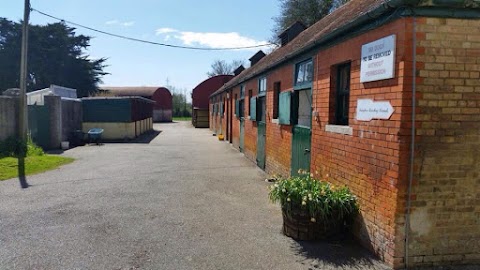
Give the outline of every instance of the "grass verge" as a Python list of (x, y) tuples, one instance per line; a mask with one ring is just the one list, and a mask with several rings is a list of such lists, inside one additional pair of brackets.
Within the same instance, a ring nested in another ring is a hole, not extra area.
[[(44, 155), (39, 156), (30, 156), (25, 158), (25, 174), (30, 175), (44, 172), (50, 170), (55, 169), (63, 165), (71, 163), (75, 159), (60, 156)], [(0, 181), (4, 180), (18, 177), (18, 159), (11, 157), (6, 157), (4, 158), (0, 158)]]
[(173, 121), (191, 121), (192, 118), (190, 117), (173, 117)]

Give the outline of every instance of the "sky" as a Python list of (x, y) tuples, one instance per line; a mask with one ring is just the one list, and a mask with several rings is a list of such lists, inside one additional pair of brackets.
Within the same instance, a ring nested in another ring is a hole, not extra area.
[[(177, 45), (212, 48), (240, 47), (264, 44), (271, 38), (274, 22), (272, 18), (279, 14), (279, 0), (147, 0), (31, 0), (32, 7), (48, 14), (70, 21), (104, 31), (135, 38)], [(262, 48), (224, 51), (197, 51), (171, 48), (139, 43), (108, 36), (77, 27), (76, 33), (93, 37), (86, 53), (92, 58), (108, 58), (106, 72), (111, 74), (103, 77), (103, 86), (161, 86), (170, 85), (189, 92), (197, 85), (208, 78), (206, 74), (215, 60), (244, 60), (248, 68), (248, 59)], [(0, 16), (17, 22), (23, 18), (23, 0), (0, 0)], [(35, 25), (58, 22), (32, 11), (30, 23)], [(265, 52), (269, 48), (263, 48)]]

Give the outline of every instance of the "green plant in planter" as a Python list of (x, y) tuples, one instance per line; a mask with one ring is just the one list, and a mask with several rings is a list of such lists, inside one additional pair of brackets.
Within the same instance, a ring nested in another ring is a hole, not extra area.
[(310, 174), (303, 172), (298, 176), (294, 176), (286, 179), (282, 179), (272, 185), (269, 195), (271, 202), (280, 202), (284, 219), (284, 234), (300, 240), (312, 240), (325, 238), (336, 233), (352, 220), (358, 211), (356, 196), (351, 193), (348, 187), (337, 187), (327, 182), (316, 179)]

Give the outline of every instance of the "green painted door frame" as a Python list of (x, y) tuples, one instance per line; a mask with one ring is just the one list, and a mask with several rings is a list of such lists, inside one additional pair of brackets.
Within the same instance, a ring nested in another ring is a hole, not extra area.
[[(312, 96), (311, 89), (304, 89), (297, 91), (292, 95), (292, 101), (293, 105), (292, 107), (293, 117), (292, 121), (294, 125), (292, 129), (292, 147), (291, 170), (291, 175), (293, 176), (298, 175), (298, 170), (310, 171), (311, 153), (311, 132)], [(299, 122), (299, 118), (303, 118), (303, 120)], [(298, 116), (302, 112), (303, 116)], [(304, 95), (301, 98), (300, 95)]]
[(244, 150), (244, 145), (245, 127), (244, 108), (245, 108), (244, 103), (244, 99), (241, 99), (239, 102), (239, 118), (240, 122), (239, 147), (240, 152), (243, 152)]
[(245, 121), (244, 117), (241, 117), (240, 120), (240, 139), (239, 148), (240, 152), (243, 152), (244, 150), (244, 141), (245, 125)]

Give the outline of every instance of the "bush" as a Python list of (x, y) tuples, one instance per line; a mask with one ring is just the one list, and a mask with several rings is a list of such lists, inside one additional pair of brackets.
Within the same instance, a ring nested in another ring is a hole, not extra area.
[(325, 181), (321, 181), (313, 178), (313, 175), (303, 172), (300, 176), (296, 176), (281, 180), (272, 185), (269, 195), (271, 202), (279, 202), (284, 210), (288, 212), (295, 208), (301, 208), (307, 210), (310, 215), (312, 223), (318, 220), (328, 221), (326, 220), (341, 220), (346, 221), (352, 218), (357, 213), (358, 209), (356, 198), (347, 187), (337, 187)]
[(43, 149), (35, 144), (29, 137), (26, 144), (21, 142), (18, 138), (11, 136), (5, 140), (0, 142), (0, 158), (5, 157), (19, 157), (22, 153), (26, 153), (26, 156), (40, 156), (44, 154)]

